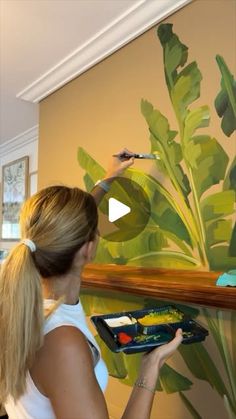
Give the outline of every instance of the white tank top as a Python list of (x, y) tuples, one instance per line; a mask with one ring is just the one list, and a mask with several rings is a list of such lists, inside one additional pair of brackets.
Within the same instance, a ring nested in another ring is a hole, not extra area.
[[(99, 356), (96, 364), (94, 368), (95, 374), (100, 387), (104, 392), (107, 385), (108, 379), (108, 372), (104, 362), (101, 358), (100, 350), (92, 334), (89, 330), (86, 321), (83, 309), (80, 302), (74, 305), (61, 304), (46, 321), (44, 327), (44, 335), (45, 335), (57, 327), (68, 325), (77, 327), (86, 337), (90, 345), (95, 347)], [(26, 383), (26, 391), (16, 402), (9, 396), (5, 405), (5, 408), (10, 419), (54, 419), (56, 418), (51, 405), (50, 400), (41, 393), (40, 392), (35, 385), (31, 377), (29, 372), (27, 372)], [(55, 302), (52, 300), (44, 300), (45, 309)]]

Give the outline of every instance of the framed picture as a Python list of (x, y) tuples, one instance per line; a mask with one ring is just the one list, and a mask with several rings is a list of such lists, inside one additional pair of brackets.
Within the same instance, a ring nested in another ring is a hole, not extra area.
[(7, 164), (2, 167), (2, 217), (1, 236), (2, 240), (17, 240), (20, 238), (19, 219), (19, 214), (22, 204), (28, 196), (28, 188), (29, 166), (29, 158), (30, 157), (26, 156), (14, 161)]

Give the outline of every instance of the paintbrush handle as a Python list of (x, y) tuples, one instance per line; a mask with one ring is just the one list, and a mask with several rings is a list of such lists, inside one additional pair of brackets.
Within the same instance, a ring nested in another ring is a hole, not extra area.
[(159, 155), (155, 154), (136, 153), (129, 153), (125, 152), (121, 154), (117, 154), (113, 155), (113, 157), (117, 157), (123, 159), (128, 159), (132, 157), (138, 159), (160, 159)]

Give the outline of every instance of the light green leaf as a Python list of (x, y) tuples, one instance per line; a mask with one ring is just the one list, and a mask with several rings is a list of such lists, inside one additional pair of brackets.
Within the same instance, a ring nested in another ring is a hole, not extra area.
[(150, 251), (158, 250), (160, 251), (163, 247), (167, 245), (167, 241), (158, 227), (152, 228), (148, 225), (145, 230), (141, 234), (130, 240), (122, 242), (115, 242), (107, 241), (104, 247), (109, 253), (113, 259), (113, 263), (117, 263), (117, 260), (122, 259), (127, 263), (129, 259), (131, 259), (139, 255), (145, 254)]
[(180, 397), (188, 410), (192, 416), (193, 419), (202, 419), (202, 418), (193, 406), (189, 400), (184, 394), (185, 393), (180, 392)]
[(235, 193), (232, 189), (227, 191), (224, 191), (213, 194), (203, 199), (200, 205), (204, 221), (214, 220), (234, 213), (234, 209)]
[(78, 150), (78, 160), (79, 164), (89, 175), (91, 179), (94, 183), (99, 180), (103, 178), (105, 174), (105, 170), (81, 147), (79, 147)]
[(183, 123), (188, 113), (187, 109), (190, 104), (200, 97), (200, 83), (202, 79), (202, 75), (197, 66), (197, 62), (192, 62), (180, 72), (178, 76), (175, 84), (172, 89), (170, 93), (171, 98), (178, 120)]
[(186, 377), (176, 371), (167, 364), (165, 363), (161, 369), (159, 378), (162, 389), (168, 394), (174, 393), (175, 392), (184, 391), (190, 389), (192, 385), (192, 382)]
[(88, 173), (86, 173), (83, 178), (84, 180), (85, 187), (87, 192), (91, 192), (92, 188), (93, 190), (94, 184), (94, 183)]
[(222, 76), (221, 83), (221, 90), (217, 96), (215, 100), (215, 107), (217, 112), (220, 117), (222, 117), (222, 121), (221, 126), (224, 133), (229, 137), (236, 129), (236, 82), (234, 78), (226, 64), (222, 56), (216, 54), (216, 60), (220, 70)]
[[(147, 122), (151, 136), (152, 152), (157, 152), (161, 156), (161, 166), (169, 176), (175, 188), (181, 190), (186, 198), (190, 191), (187, 177), (184, 173), (182, 168), (179, 163), (182, 159), (182, 155), (180, 145), (173, 140), (175, 133), (169, 129), (169, 124), (167, 118), (158, 111), (153, 108), (152, 104), (145, 100), (141, 100), (141, 111)], [(157, 160), (157, 165), (160, 165), (160, 164)]]
[(185, 120), (184, 137), (184, 142), (188, 141), (193, 135), (195, 131), (199, 128), (205, 127), (209, 126), (210, 116), (209, 107), (205, 105), (194, 110), (189, 111), (187, 115)]
[(180, 345), (179, 351), (185, 362), (191, 372), (196, 378), (209, 382), (210, 385), (217, 390), (218, 393), (222, 396), (228, 392), (218, 370), (202, 343), (196, 343), (190, 347), (186, 345)]
[(167, 265), (169, 269), (197, 269), (200, 265), (199, 261), (195, 259), (184, 254), (172, 251), (165, 251), (163, 250), (159, 252), (150, 252), (146, 254), (130, 259), (127, 263), (128, 266), (134, 266), (153, 267), (153, 266), (166, 268)]
[(213, 245), (224, 242), (229, 242), (232, 232), (232, 221), (230, 220), (220, 219), (206, 224), (206, 230), (207, 244), (210, 248)]
[(192, 169), (193, 178), (198, 197), (199, 197), (209, 188), (213, 185), (217, 184), (224, 178), (227, 166), (229, 159), (227, 155), (224, 150), (214, 137), (212, 138), (208, 136), (195, 136), (189, 141), (187, 143), (184, 149), (185, 158)]
[(112, 293), (111, 290), (107, 291), (103, 290), (93, 289), (85, 290), (87, 289), (82, 288), (82, 303), (87, 315), (100, 314), (107, 314), (117, 312), (124, 312), (124, 305), (126, 308), (126, 310), (137, 310), (143, 308), (143, 301), (141, 297), (132, 294), (116, 293), (118, 292)]

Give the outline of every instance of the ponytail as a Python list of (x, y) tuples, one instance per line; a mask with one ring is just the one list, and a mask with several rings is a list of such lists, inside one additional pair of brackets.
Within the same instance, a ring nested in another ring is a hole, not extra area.
[(31, 251), (26, 245), (21, 242), (14, 247), (2, 265), (0, 275), (0, 403), (4, 403), (9, 394), (16, 400), (24, 393), (26, 384), (26, 373), (31, 367), (35, 357), (36, 352), (42, 344), (43, 340), (43, 321), (44, 323), (42, 291), (40, 275), (34, 263)]

